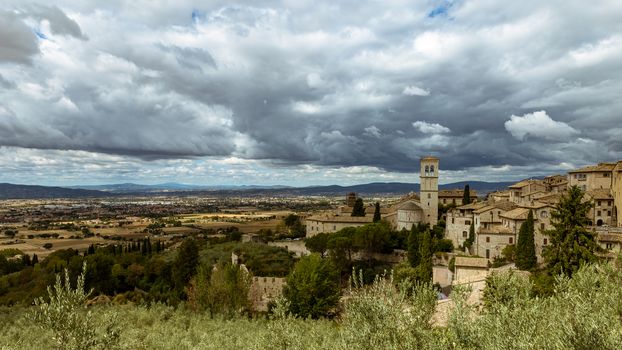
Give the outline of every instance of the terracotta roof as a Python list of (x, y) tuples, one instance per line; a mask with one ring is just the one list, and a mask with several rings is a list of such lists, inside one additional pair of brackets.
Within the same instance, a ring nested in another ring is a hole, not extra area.
[(476, 202), (460, 206), (455, 209), (464, 210), (475, 210), (480, 208), (486, 206), (486, 203), (484, 202)]
[(497, 196), (508, 197), (510, 196), (510, 192), (509, 190), (506, 190), (502, 191), (498, 191), (492, 192), (488, 195), (491, 196)]
[(527, 208), (519, 207), (501, 214), (500, 216), (506, 218), (508, 218), (514, 220), (526, 220), (528, 215), (529, 209)]
[(395, 210), (423, 210), (421, 207), (420, 203), (417, 201), (411, 200), (407, 200), (409, 201), (404, 201), (397, 204), (394, 207)]
[(494, 203), (490, 204), (496, 208), (506, 211), (514, 209), (518, 206), (516, 203), (509, 201), (500, 201), (496, 202), (492, 202)]
[(553, 208), (556, 207), (552, 204), (543, 202), (535, 201), (530, 204), (529, 207), (529, 208), (536, 209), (544, 208), (545, 207), (549, 207)]
[(364, 217), (341, 216), (331, 215), (316, 215), (318, 216), (313, 216), (306, 219), (308, 221), (331, 222), (342, 223), (340, 222), (351, 223), (369, 223), (373, 222), (373, 215), (368, 215)]
[(586, 191), (585, 196), (587, 196), (593, 199), (604, 199), (609, 200), (613, 199), (610, 189), (594, 189)]
[(470, 257), (456, 257), (455, 260), (455, 266), (458, 267), (471, 267), (484, 268), (488, 268), (488, 261), (486, 258)]
[(562, 195), (559, 193), (551, 193), (536, 198), (538, 202), (553, 204), (554, 204), (558, 203)]
[(574, 170), (567, 172), (569, 173), (573, 173), (594, 172), (609, 172), (613, 170), (616, 165), (616, 163), (599, 163), (598, 165), (594, 165), (588, 166)]
[(421, 158), (421, 160), (439, 160), (439, 158), (432, 156), (428, 156)]
[(491, 235), (497, 234), (501, 235), (514, 234), (514, 233), (510, 228), (502, 226), (496, 226), (498, 227), (486, 228), (480, 228), (480, 230), (479, 234), (486, 234)]
[(542, 180), (530, 179), (527, 179), (520, 181), (508, 187), (511, 188), (520, 188), (533, 184), (540, 184), (544, 185)]
[[(450, 189), (448, 190), (439, 190), (438, 195), (439, 198), (447, 197), (451, 197), (462, 198), (464, 193), (464, 189)], [(477, 193), (474, 189), (469, 191), (471, 197), (477, 197)]]

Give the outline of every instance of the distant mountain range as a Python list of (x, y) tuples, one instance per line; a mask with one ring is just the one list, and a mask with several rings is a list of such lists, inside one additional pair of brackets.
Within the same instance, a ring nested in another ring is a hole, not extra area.
[[(374, 183), (346, 186), (333, 185), (327, 186), (294, 187), (282, 186), (204, 186), (168, 183), (153, 185), (146, 185), (130, 183), (103, 185), (60, 187), (21, 185), (4, 183), (0, 184), (0, 199), (66, 198), (97, 197), (103, 197), (123, 195), (174, 195), (183, 196), (187, 195), (234, 196), (267, 196), (271, 195), (280, 196), (329, 196), (344, 195), (349, 192), (355, 192), (361, 195), (397, 195), (412, 192), (419, 192), (420, 185), (415, 183), (383, 182), (374, 182)], [(494, 191), (505, 189), (514, 182), (498, 182), (463, 181), (454, 183), (438, 185), (440, 189), (463, 189), (466, 183), (481, 196)]]
[(21, 185), (6, 183), (0, 183), (0, 199), (32, 199), (39, 198), (43, 199), (56, 198), (66, 198), (89, 197), (102, 197), (108, 195), (106, 192), (83, 189), (76, 189), (60, 187), (41, 186), (31, 185)]

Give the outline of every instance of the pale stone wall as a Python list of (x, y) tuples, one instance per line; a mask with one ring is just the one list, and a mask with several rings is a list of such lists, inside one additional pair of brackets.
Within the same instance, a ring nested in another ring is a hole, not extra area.
[(454, 284), (459, 284), (465, 281), (474, 279), (485, 278), (487, 275), (488, 268), (460, 266), (455, 266)]
[(422, 222), (423, 218), (422, 219), (423, 214), (421, 211), (409, 210), (397, 209), (397, 231), (404, 229), (410, 230), (414, 223)]
[(484, 257), (492, 261), (496, 257), (501, 256), (504, 248), (508, 245), (512, 244), (516, 244), (517, 235), (512, 233), (482, 233), (477, 235), (476, 244), (476, 249), (475, 251), (477, 255)]
[(310, 253), (307, 249), (303, 240), (290, 240), (292, 241), (287, 241), (269, 242), (268, 245), (273, 246), (281, 247), (286, 249), (289, 251), (294, 253), (296, 257), (301, 257), (310, 254)]
[(263, 312), (268, 311), (268, 306), (269, 302), (282, 295), (283, 289), (286, 284), (286, 278), (274, 277), (254, 277), (253, 276), (249, 293), (249, 298), (253, 310)]
[(575, 173), (569, 174), (569, 186), (577, 186), (585, 191), (595, 189), (607, 189), (611, 188), (612, 182), (612, 176), (611, 172), (587, 172), (583, 173)]
[(443, 266), (434, 266), (433, 269), (433, 284), (438, 283), (442, 288), (451, 285), (453, 279), (453, 275), (454, 275), (447, 267)]
[(464, 242), (468, 237), (470, 226), (474, 219), (472, 214), (462, 214), (457, 210), (453, 210), (447, 213), (447, 217), (445, 237), (453, 242), (455, 249), (464, 244)]
[(345, 222), (327, 221), (308, 219), (306, 221), (306, 236), (309, 237), (315, 236), (319, 233), (331, 233), (336, 232), (344, 228), (349, 227), (359, 227), (372, 222), (369, 219), (369, 222)]
[(622, 161), (619, 161), (616, 166), (616, 167), (612, 173), (612, 194), (614, 198), (614, 202), (613, 213), (614, 216), (613, 221), (618, 227), (622, 227)]

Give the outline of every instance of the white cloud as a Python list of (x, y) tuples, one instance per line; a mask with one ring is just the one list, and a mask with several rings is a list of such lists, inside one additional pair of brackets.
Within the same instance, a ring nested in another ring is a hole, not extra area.
[(437, 123), (430, 123), (423, 121), (417, 121), (412, 123), (413, 126), (421, 132), (427, 134), (434, 134), (449, 133), (450, 129)]
[(403, 95), (412, 96), (429, 96), (431, 91), (412, 85), (410, 86), (405, 87), (402, 93)]
[(373, 125), (364, 129), (365, 131), (364, 135), (372, 136), (378, 138), (381, 136), (381, 132), (380, 129)]
[(523, 140), (528, 136), (550, 140), (562, 141), (572, 136), (579, 134), (580, 132), (567, 124), (563, 122), (556, 121), (549, 117), (546, 112), (543, 110), (532, 113), (529, 113), (522, 116), (511, 115), (510, 120), (505, 122), (505, 129), (514, 137), (519, 140)]

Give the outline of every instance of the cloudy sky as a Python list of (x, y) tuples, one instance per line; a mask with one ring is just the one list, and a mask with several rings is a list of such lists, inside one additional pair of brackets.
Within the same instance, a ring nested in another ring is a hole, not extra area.
[(0, 6), (0, 182), (58, 185), (125, 182), (156, 183), (171, 181), (199, 184), (348, 184), (375, 181), (418, 182), (418, 158), (429, 154), (441, 157), (442, 182), (469, 180), (497, 181), (556, 173), (587, 164), (622, 159), (622, 2), (616, 0), (502, 1), (492, 0), (436, 1), (217, 1), (93, 0), (41, 1), (3, 0)]

